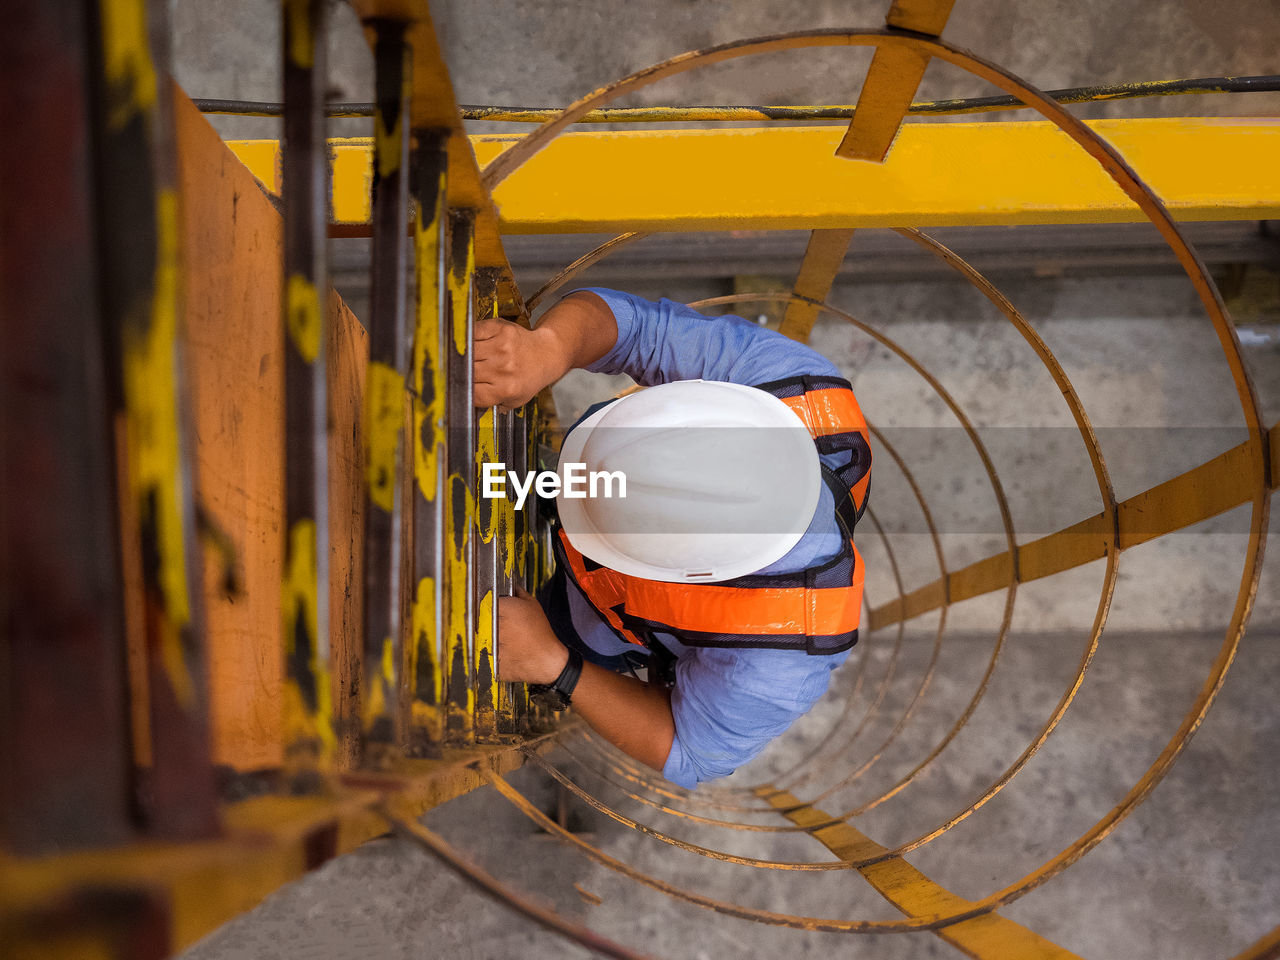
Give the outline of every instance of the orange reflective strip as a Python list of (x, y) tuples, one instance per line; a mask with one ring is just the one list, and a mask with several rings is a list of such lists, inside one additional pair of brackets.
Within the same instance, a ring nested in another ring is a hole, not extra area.
[(866, 499), (871, 474), (869, 469), (864, 475), (851, 489), (853, 499), (855, 507), (858, 511), (861, 511)]
[(677, 584), (632, 577), (604, 567), (587, 573), (581, 554), (573, 548), (563, 530), (558, 533), (578, 584), (601, 615), (632, 642), (643, 645), (610, 608), (625, 599), (628, 614), (675, 628), (706, 633), (743, 634), (796, 634), (808, 636), (831, 636), (858, 629), (864, 581), (863, 560), (851, 542), (854, 555), (854, 577), (850, 587), (807, 590), (803, 588), (737, 588), (706, 584)]
[(826, 388), (807, 392), (797, 397), (780, 398), (801, 418), (814, 438), (853, 431), (859, 432), (866, 438), (868, 434), (865, 419), (851, 390), (844, 388)]
[(571, 544), (562, 528), (558, 534), (575, 579), (593, 606), (609, 625), (622, 634), (629, 642), (641, 646), (645, 646), (642, 640), (623, 626), (621, 619), (611, 608), (625, 599), (623, 584), (617, 579), (620, 575), (606, 567), (588, 572), (582, 556)]
[(619, 575), (625, 583), (628, 613), (679, 629), (710, 633), (741, 634), (799, 634), (807, 636), (828, 636), (853, 631), (859, 626), (863, 583), (862, 560), (854, 547), (855, 565), (853, 582), (849, 587), (816, 589), (794, 588), (737, 588), (706, 584), (686, 584), (666, 583)]

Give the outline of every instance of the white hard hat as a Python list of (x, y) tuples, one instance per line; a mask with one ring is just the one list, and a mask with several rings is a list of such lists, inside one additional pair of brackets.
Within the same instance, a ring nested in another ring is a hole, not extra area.
[(625, 574), (665, 582), (717, 582), (752, 573), (780, 559), (800, 541), (815, 512), (822, 482), (817, 450), (804, 423), (784, 402), (760, 389), (724, 382), (689, 380), (655, 386), (616, 400), (583, 421), (566, 436), (559, 461), (562, 477), (567, 463), (584, 463), (587, 472), (620, 472), (625, 475), (626, 497), (600, 496), (571, 499), (562, 494), (557, 503), (562, 524), (572, 546), (589, 559)]

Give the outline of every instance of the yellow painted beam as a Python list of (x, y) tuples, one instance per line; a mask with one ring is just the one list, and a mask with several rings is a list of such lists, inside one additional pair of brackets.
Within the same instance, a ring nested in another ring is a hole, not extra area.
[[(594, 132), (564, 134), (499, 186), (495, 194), (502, 231), (507, 234), (742, 229), (805, 229), (869, 227), (1136, 222), (1145, 218), (1088, 156), (1048, 122), (905, 124), (890, 158), (883, 164), (848, 163), (832, 154), (843, 133), (840, 127)], [(1280, 119), (1177, 119), (1097, 120), (1089, 125), (1115, 144), (1180, 220), (1266, 219), (1280, 216)], [(340, 222), (358, 227), (368, 221), (368, 140), (335, 141), (334, 207)], [(276, 182), (276, 152), (259, 141), (234, 141), (229, 146), (270, 189)], [(482, 166), (520, 138), (484, 136), (471, 138)]]
[[(894, 46), (883, 46), (876, 49), (859, 97), (854, 116), (835, 153), (842, 158), (879, 162), (885, 159), (927, 68), (930, 57), (914, 49)], [(886, 19), (888, 27), (936, 36), (940, 34), (950, 14), (955, 0), (894, 0)]]
[[(906, 124), (885, 164), (850, 163), (832, 155), (842, 132), (837, 128), (726, 129), (710, 131), (636, 131), (568, 134), (560, 137), (499, 186), (495, 194), (504, 233), (621, 232), (632, 230), (800, 229), (914, 226), (1132, 222), (1146, 219), (1093, 160), (1048, 122)], [(1280, 120), (1174, 119), (1096, 121), (1090, 125), (1118, 148), (1180, 220), (1272, 218), (1280, 214)], [(474, 143), (482, 166), (511, 145), (512, 138), (479, 138)]]
[[(997, 913), (991, 912), (930, 931), (976, 960), (1080, 960), (1077, 955)], [(941, 886), (899, 856), (889, 857), (855, 869), (887, 900), (909, 917), (958, 914), (970, 909), (974, 904)], [(755, 792), (796, 825), (813, 828), (810, 833), (840, 859), (850, 862), (888, 854), (888, 850), (847, 823), (830, 824), (831, 816), (801, 801), (790, 793), (765, 786)]]
[[(793, 290), (796, 295), (821, 303), (826, 300), (833, 282), (845, 257), (854, 233), (853, 229), (812, 230)], [(819, 310), (817, 304), (794, 300), (788, 302), (780, 328), (782, 334), (803, 343), (807, 343)]]

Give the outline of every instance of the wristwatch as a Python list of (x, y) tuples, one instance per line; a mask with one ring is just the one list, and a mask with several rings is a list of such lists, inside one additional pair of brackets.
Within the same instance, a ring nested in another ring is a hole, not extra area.
[(569, 647), (569, 659), (560, 674), (552, 684), (536, 684), (529, 687), (531, 699), (543, 706), (556, 710), (564, 710), (571, 704), (571, 697), (580, 677), (584, 661), (581, 653)]

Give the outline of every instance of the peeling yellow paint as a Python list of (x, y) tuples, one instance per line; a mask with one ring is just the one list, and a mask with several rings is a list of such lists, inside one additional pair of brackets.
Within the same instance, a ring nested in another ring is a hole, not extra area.
[(438, 485), (445, 414), (445, 394), (440, 345), (440, 330), (445, 318), (439, 315), (442, 301), (442, 223), (446, 178), (442, 170), (437, 185), (437, 202), (429, 221), (423, 222), (421, 208), (415, 218), (415, 264), (418, 294), (413, 342), (412, 375), (415, 478), (422, 496), (428, 501), (434, 501)]
[(151, 303), (139, 302), (128, 306), (132, 313), (124, 325), (124, 374), (130, 457), (131, 487), (143, 524), (152, 526), (159, 561), (157, 576), (167, 621), (161, 632), (161, 661), (175, 693), (185, 710), (195, 703), (195, 685), (187, 665), (181, 634), (191, 619), (185, 560), (177, 381), (177, 195), (171, 190), (160, 190), (156, 196), (156, 263)]
[(297, 680), (285, 669), (285, 732), (286, 744), (314, 738), (320, 743), (322, 759), (331, 757), (336, 749), (336, 737), (332, 723), (332, 706), (328, 664), (319, 652), (327, 647), (327, 638), (318, 637), (318, 576), (315, 521), (310, 519), (295, 521), (289, 532), (282, 593), (282, 610), (286, 664), (291, 663), (296, 652), (297, 616), (301, 610), (306, 635), (313, 639), (308, 666), (315, 684), (316, 706), (314, 714), (307, 707)]
[(465, 263), (451, 263), (449, 274), (449, 290), (452, 307), (451, 313), (453, 341), (454, 347), (459, 355), (465, 355), (468, 345), (468, 318), (471, 308), (471, 298), (472, 294), (470, 280), (475, 270), (475, 252), (474, 241), (467, 244)]
[[(481, 475), (484, 462), (497, 462), (497, 440), (494, 408), (489, 408), (482, 411), (478, 417), (476, 434), (477, 438), (475, 461), (477, 477)], [(476, 511), (476, 526), (481, 542), (488, 543), (494, 539), (497, 523), (498, 505), (497, 501), (490, 501), (490, 507), (487, 511), (487, 522), (482, 522), (483, 512)]]
[[(411, 611), (412, 664), (409, 668), (410, 683), (415, 690), (419, 657), (426, 656), (434, 663), (432, 669), (434, 701), (437, 705), (443, 702), (443, 676), (438, 655), (440, 638), (437, 629), (436, 582), (434, 577), (423, 577), (418, 582)], [(419, 702), (415, 697), (415, 709)]]
[[(450, 502), (446, 511), (446, 537), (445, 541), (446, 567), (447, 615), (448, 619), (446, 648), (441, 663), (447, 697), (444, 703), (451, 705), (455, 692), (452, 686), (451, 676), (455, 659), (460, 659), (470, 673), (474, 638), (466, 628), (466, 613), (468, 597), (467, 555), (469, 550), (470, 530), (474, 522), (474, 494), (466, 488), (462, 476), (451, 474), (448, 481)], [(463, 722), (467, 731), (471, 729), (475, 700), (471, 677), (466, 684), (466, 707)], [(463, 490), (463, 516), (456, 518), (453, 508), (453, 490)]]
[(290, 274), (286, 288), (286, 325), (291, 340), (301, 356), (307, 363), (313, 363), (319, 355), (322, 328), (319, 298), (315, 285), (307, 278), (299, 274)]
[(102, 0), (100, 6), (103, 66), (111, 96), (107, 120), (109, 126), (116, 130), (122, 128), (135, 116), (154, 107), (157, 97), (157, 81), (150, 51), (146, 0)]
[(367, 375), (365, 411), (366, 461), (366, 478), (370, 502), (389, 513), (394, 507), (398, 442), (403, 421), (404, 385), (403, 376), (387, 364), (370, 360)]
[(378, 668), (377, 682), (372, 683), (364, 700), (362, 717), (363, 725), (366, 730), (370, 729), (378, 718), (384, 715), (393, 701), (396, 684), (394, 656), (394, 646), (392, 638), (388, 637), (383, 639)]

